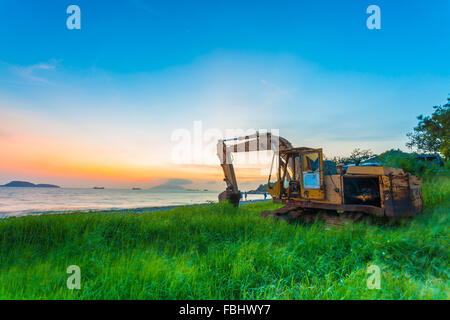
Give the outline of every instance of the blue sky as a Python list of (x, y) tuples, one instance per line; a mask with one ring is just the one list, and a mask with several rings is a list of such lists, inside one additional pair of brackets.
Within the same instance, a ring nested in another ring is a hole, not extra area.
[[(236, 1), (146, 1), (142, 0), (120, 1), (81, 0), (69, 1), (0, 1), (0, 18), (2, 45), (2, 59), (14, 64), (34, 64), (54, 58), (62, 60), (76, 71), (94, 66), (115, 72), (124, 73), (152, 71), (177, 65), (189, 64), (198, 57), (219, 49), (242, 52), (261, 53), (292, 53), (330, 70), (368, 72), (393, 76), (426, 73), (448, 74), (449, 29), (447, 20), (450, 8), (449, 1), (360, 1)], [(72, 32), (65, 28), (66, 9), (69, 4), (78, 4), (82, 10), (82, 32)], [(365, 9), (371, 4), (379, 5), (382, 12), (382, 31), (370, 31), (365, 26), (366, 14)]]
[[(167, 166), (171, 133), (178, 128), (192, 128), (194, 120), (201, 120), (206, 128), (276, 128), (297, 146), (323, 147), (327, 156), (348, 154), (354, 147), (370, 148), (377, 152), (399, 147), (404, 149), (405, 135), (415, 124), (417, 114), (432, 112), (432, 105), (443, 104), (450, 91), (450, 50), (449, 1), (160, 1), (133, 0), (129, 1), (4, 1), (0, 1), (0, 138), (23, 136), (39, 138), (48, 146), (67, 144), (67, 149), (55, 148), (52, 153), (79, 152), (85, 148), (99, 151), (98, 163), (115, 156), (123, 167), (156, 168)], [(53, 167), (38, 177), (71, 185), (82, 185), (90, 178), (85, 175), (67, 178)], [(0, 168), (0, 180), (21, 176), (38, 175), (38, 162), (23, 164), (28, 169)], [(82, 30), (68, 30), (66, 8), (74, 3), (81, 8)], [(373, 3), (381, 8), (381, 30), (368, 30), (366, 8)], [(23, 154), (37, 160), (44, 155)], [(17, 150), (13, 142), (8, 143), (9, 150)], [(127, 182), (114, 182), (110, 184), (123, 185)]]

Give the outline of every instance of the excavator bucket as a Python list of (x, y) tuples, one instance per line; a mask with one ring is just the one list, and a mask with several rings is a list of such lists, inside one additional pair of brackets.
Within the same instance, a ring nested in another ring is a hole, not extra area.
[(226, 201), (230, 202), (233, 206), (239, 206), (241, 196), (240, 192), (238, 193), (233, 192), (228, 190), (224, 190), (226, 191), (221, 192), (218, 197), (220, 202), (224, 202)]

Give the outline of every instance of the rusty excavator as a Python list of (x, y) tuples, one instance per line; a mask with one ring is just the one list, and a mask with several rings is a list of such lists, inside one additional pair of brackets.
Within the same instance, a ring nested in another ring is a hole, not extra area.
[[(392, 217), (409, 217), (419, 214), (423, 208), (421, 182), (419, 178), (411, 175), (398, 168), (383, 167), (376, 164), (360, 164), (338, 167), (331, 161), (323, 160), (322, 149), (317, 149), (305, 147), (293, 147), (289, 140), (267, 133), (261, 134), (257, 132), (255, 134), (229, 139), (218, 140), (217, 151), (225, 177), (226, 190), (219, 195), (219, 201), (228, 201), (234, 205), (238, 206), (241, 198), (233, 165), (232, 153), (273, 150), (273, 158), (267, 185), (267, 191), (272, 197), (274, 203), (285, 205), (277, 210), (261, 212), (262, 216), (290, 220), (304, 219), (310, 221), (320, 216), (329, 221), (335, 220), (337, 224), (342, 224), (338, 221), (357, 221), (367, 216)], [(276, 172), (272, 177), (275, 162)]]

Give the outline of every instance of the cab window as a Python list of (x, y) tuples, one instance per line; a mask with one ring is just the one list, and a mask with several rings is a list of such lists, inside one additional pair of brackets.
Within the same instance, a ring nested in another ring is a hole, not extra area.
[(309, 152), (302, 155), (302, 165), (303, 189), (320, 189), (320, 157), (319, 152)]

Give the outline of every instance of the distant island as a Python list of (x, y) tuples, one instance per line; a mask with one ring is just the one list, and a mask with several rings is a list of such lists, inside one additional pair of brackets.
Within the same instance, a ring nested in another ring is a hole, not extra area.
[(93, 187), (93, 189), (98, 190), (103, 190), (106, 188), (102, 187)]
[(267, 193), (267, 184), (261, 184), (257, 189), (249, 191), (247, 191), (247, 194), (262, 194)]
[[(172, 192), (202, 192), (202, 191), (203, 190), (195, 189), (190, 189), (183, 187), (179, 185), (163, 184), (162, 184), (150, 188), (149, 190), (157, 191)], [(204, 192), (208, 192), (207, 188), (206, 190), (205, 188), (203, 191)]]
[(59, 186), (50, 184), (36, 184), (28, 182), (22, 181), (12, 181), (7, 184), (3, 185), (0, 186), (1, 187), (12, 187), (31, 188), (60, 188)]
[(150, 188), (149, 190), (162, 191), (188, 191), (184, 187), (177, 185), (161, 184), (163, 185), (158, 185)]

